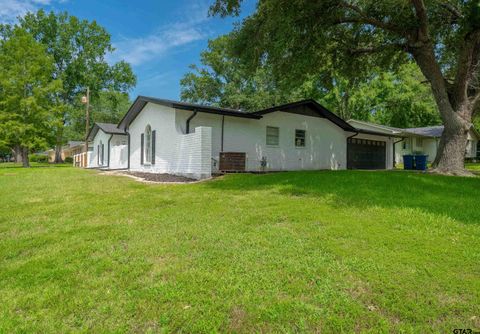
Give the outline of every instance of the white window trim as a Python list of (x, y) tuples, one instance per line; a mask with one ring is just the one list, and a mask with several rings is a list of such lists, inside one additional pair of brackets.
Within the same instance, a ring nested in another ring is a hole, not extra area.
[[(276, 126), (266, 126), (265, 131), (265, 142), (267, 147), (279, 147), (280, 145), (280, 127)], [(274, 128), (278, 129), (277, 144), (269, 144), (267, 139), (268, 137), (268, 128)]]
[[(306, 146), (307, 142), (306, 130), (304, 129), (295, 129), (294, 136), (294, 145), (296, 149), (305, 149), (307, 145)], [(302, 146), (298, 146), (296, 141), (297, 139), (297, 131), (303, 131), (304, 135), (304, 145)]]

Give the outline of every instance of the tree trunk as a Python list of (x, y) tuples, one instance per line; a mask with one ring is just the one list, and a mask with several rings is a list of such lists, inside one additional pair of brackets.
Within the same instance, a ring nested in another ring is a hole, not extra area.
[(29, 158), (29, 152), (27, 148), (22, 148), (21, 152), (22, 156), (22, 163), (24, 168), (26, 168), (30, 167)]
[(63, 133), (63, 129), (59, 129), (56, 137), (55, 156), (54, 163), (63, 163), (62, 152)]
[(444, 128), (435, 159), (433, 163), (434, 171), (444, 174), (459, 175), (468, 176), (472, 174), (465, 170), (465, 165), (464, 163), (466, 146), (467, 144), (468, 132), (471, 126), (468, 121), (463, 119), (457, 115), (453, 115), (454, 117), (444, 122)]
[(468, 132), (471, 126), (471, 120), (467, 116), (472, 114), (468, 106), (464, 105), (454, 107), (448, 95), (445, 81), (434, 55), (433, 48), (430, 44), (424, 44), (423, 47), (416, 49), (412, 53), (423, 74), (430, 82), (432, 91), (444, 126), (444, 130), (437, 151), (437, 155), (434, 162), (434, 172), (438, 172), (444, 174), (468, 176), (472, 174), (465, 169), (464, 162), (465, 152)]
[(14, 159), (15, 163), (21, 163), (22, 161), (22, 150), (20, 146), (21, 145), (17, 145), (19, 144), (15, 145), (13, 149)]

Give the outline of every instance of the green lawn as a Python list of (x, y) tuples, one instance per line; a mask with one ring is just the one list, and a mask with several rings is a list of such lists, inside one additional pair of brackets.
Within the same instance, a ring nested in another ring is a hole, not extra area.
[(476, 173), (480, 173), (480, 163), (476, 162), (478, 163), (466, 163), (466, 168), (471, 171)]
[(451, 333), (454, 328), (480, 329), (480, 178), (458, 178), (406, 172), (304, 172), (261, 175), (232, 175), (213, 181), (187, 185), (146, 185), (124, 177), (106, 176), (71, 167), (25, 169), (0, 167), (0, 333), (22, 332), (53, 333), (78, 332), (185, 332), (354, 332)]

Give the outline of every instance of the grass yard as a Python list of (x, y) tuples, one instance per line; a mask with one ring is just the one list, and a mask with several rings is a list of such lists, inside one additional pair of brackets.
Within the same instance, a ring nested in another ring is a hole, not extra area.
[(183, 185), (145, 185), (124, 177), (105, 176), (95, 172), (63, 166), (25, 169), (0, 167), (0, 333), (35, 332), (50, 333), (73, 332), (185, 332), (354, 332), (451, 333), (454, 328), (480, 329), (480, 178), (461, 178), (402, 172), (304, 172), (261, 175), (231, 175), (214, 181)]

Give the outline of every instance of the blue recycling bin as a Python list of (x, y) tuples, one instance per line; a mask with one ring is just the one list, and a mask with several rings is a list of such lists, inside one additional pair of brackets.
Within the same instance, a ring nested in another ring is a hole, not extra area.
[(425, 171), (427, 168), (427, 159), (428, 155), (415, 155), (415, 169)]
[(414, 168), (414, 156), (412, 155), (403, 155), (403, 159), (404, 167), (405, 170), (413, 170)]

